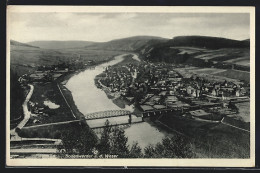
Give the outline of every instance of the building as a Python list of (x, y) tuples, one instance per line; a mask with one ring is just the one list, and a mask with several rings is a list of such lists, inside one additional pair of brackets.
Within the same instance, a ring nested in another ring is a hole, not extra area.
[(207, 112), (203, 111), (205, 110), (200, 109), (199, 110), (191, 111), (189, 111), (189, 114), (193, 117), (205, 119), (208, 119), (209, 118), (211, 114)]
[(45, 73), (33, 73), (35, 74), (30, 74), (29, 77), (31, 81), (42, 81), (45, 77), (47, 74)]

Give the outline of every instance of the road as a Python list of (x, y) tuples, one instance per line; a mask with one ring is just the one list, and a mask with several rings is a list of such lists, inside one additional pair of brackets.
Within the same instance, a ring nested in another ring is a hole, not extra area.
[(70, 120), (72, 121), (67, 121), (52, 123), (44, 124), (29, 126), (23, 128), (26, 129), (41, 127), (50, 126), (56, 125), (67, 124), (75, 122), (80, 122), (80, 120)]
[(221, 121), (222, 124), (235, 128), (246, 132), (250, 133), (250, 131), (236, 126), (223, 122), (224, 118), (224, 116)]
[(33, 93), (34, 87), (34, 86), (29, 84), (30, 88), (30, 91), (27, 96), (23, 104), (24, 119), (19, 123), (17, 127), (21, 129), (22, 128), (23, 128), (28, 121), (30, 117), (31, 113), (28, 109), (28, 103)]

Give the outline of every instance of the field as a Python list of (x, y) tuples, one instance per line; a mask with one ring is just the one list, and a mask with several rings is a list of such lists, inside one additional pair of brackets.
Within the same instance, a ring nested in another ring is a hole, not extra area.
[(178, 54), (183, 54), (187, 53), (188, 54), (192, 54), (200, 52), (207, 50), (202, 48), (188, 47), (172, 47), (170, 48), (179, 49), (181, 52)]
[(214, 123), (202, 122), (188, 119), (180, 116), (172, 115), (164, 116), (159, 120), (173, 129), (184, 134), (190, 138), (193, 142), (192, 143), (194, 146), (194, 151), (198, 157), (203, 158), (249, 158), (250, 150), (250, 137), (249, 133), (234, 128), (220, 123)]
[(245, 66), (249, 66), (250, 58), (249, 49), (218, 49), (220, 50), (205, 51), (206, 54), (202, 54), (194, 57), (197, 58), (204, 59), (204, 60), (221, 61), (228, 63), (241, 65)]
[(86, 57), (89, 60), (95, 60), (97, 61), (102, 60), (106, 60), (108, 58), (113, 57), (117, 55), (125, 53), (124, 51), (120, 51), (106, 50), (96, 50), (80, 48), (75, 48), (73, 49), (61, 49), (57, 50), (64, 54), (77, 55), (77, 56), (80, 55), (80, 57), (85, 59)]
[(248, 57), (241, 57), (239, 58), (231, 59), (223, 62), (236, 64), (238, 65), (241, 65), (250, 66), (250, 59), (249, 61)]
[(221, 76), (229, 78), (243, 80), (247, 82), (250, 82), (250, 73), (248, 72), (236, 70), (232, 70), (228, 69), (230, 70), (223, 71), (225, 72), (215, 73), (216, 76)]
[(92, 60), (96, 62), (97, 63), (101, 61), (105, 61), (115, 56), (123, 53), (123, 51), (98, 50), (88, 50), (84, 48), (66, 49), (44, 49), (28, 47), (20, 46), (11, 46), (11, 51), (10, 55), (11, 59), (11, 68), (15, 70), (18, 74), (19, 75), (21, 75), (35, 71), (39, 65), (45, 66), (48, 65), (52, 65), (64, 63), (70, 63), (79, 59), (80, 56), (80, 61), (82, 61), (82, 63), (87, 63), (87, 61)]
[(238, 109), (238, 113), (233, 115), (232, 115), (227, 116), (238, 121), (245, 122), (247, 125), (246, 129), (249, 129), (250, 125), (249, 127), (250, 119), (250, 102), (240, 102), (242, 103), (237, 103), (235, 104)]
[(180, 50), (180, 55), (187, 53), (188, 54), (192, 57), (204, 60), (209, 60), (234, 64), (245, 66), (250, 66), (250, 54), (249, 49), (243, 48), (232, 48), (212, 49), (207, 49), (191, 47), (171, 47), (172, 49), (176, 49)]
[(198, 74), (214, 74), (219, 73), (225, 71), (226, 71), (226, 70), (214, 68), (197, 68), (189, 70), (190, 72)]
[[(55, 109), (47, 108), (46, 113), (47, 111), (48, 116), (40, 115), (33, 116), (28, 122), (26, 125), (27, 126), (37, 125), (42, 124), (58, 122), (71, 120), (75, 120), (71, 113), (62, 96), (60, 93), (56, 83), (54, 81), (53, 83), (39, 84), (35, 84), (34, 87), (34, 91), (31, 100), (34, 103), (38, 102), (38, 107), (45, 107), (44, 102), (45, 101), (49, 101), (59, 106), (57, 109)], [(37, 123), (33, 123), (34, 118), (35, 119), (41, 121)]]
[(180, 68), (174, 69), (184, 75), (192, 76), (192, 74), (196, 74), (202, 77), (213, 80), (218, 80), (222, 81), (226, 80), (228, 81), (232, 81), (236, 82), (238, 80), (243, 80), (247, 82), (250, 82), (250, 73), (245, 71), (235, 70), (227, 69), (209, 68), (190, 67), (185, 67), (187, 68)]
[[(79, 124), (78, 122), (66, 124), (54, 125), (47, 126), (37, 127), (37, 125), (41, 125), (51, 123), (69, 121), (79, 119), (84, 115), (79, 111), (74, 103), (73, 98), (70, 91), (63, 86), (66, 82), (61, 82), (67, 80), (75, 74), (73, 73), (64, 75), (59, 78), (55, 81), (51, 83), (41, 84), (35, 84), (34, 92), (31, 98), (31, 102), (38, 102), (39, 107), (43, 107), (46, 100), (50, 101), (54, 103), (60, 107), (56, 109), (48, 109), (48, 116), (44, 116), (42, 115), (31, 118), (26, 125), (22, 130), (20, 135), (23, 137), (29, 137), (60, 138), (60, 131), (68, 127), (73, 126), (78, 126)], [(70, 106), (70, 109), (61, 94), (57, 85), (58, 83), (63, 93)], [(36, 124), (32, 122), (35, 118), (41, 121)], [(75, 119), (73, 116), (71, 110), (72, 110), (76, 117)]]
[(20, 136), (26, 138), (45, 138), (60, 139), (60, 136), (63, 130), (67, 129), (74, 126), (79, 126), (79, 122), (71, 122), (73, 123), (61, 124), (57, 125), (53, 125), (38, 127), (26, 127), (22, 129), (19, 133)]
[(18, 64), (30, 66), (34, 67), (40, 64), (43, 65), (52, 65), (57, 63), (64, 58), (69, 56), (71, 55), (66, 55), (61, 53), (61, 52), (53, 50), (47, 50), (34, 48), (30, 48), (28, 49), (27, 47), (23, 48), (19, 47), (20, 48), (12, 47), (11, 46), (11, 51), (10, 55), (11, 59), (11, 64)]
[(236, 105), (239, 109), (239, 114), (238, 112), (237, 116), (241, 117), (244, 122), (250, 122), (250, 102), (244, 102), (242, 103), (237, 103)]

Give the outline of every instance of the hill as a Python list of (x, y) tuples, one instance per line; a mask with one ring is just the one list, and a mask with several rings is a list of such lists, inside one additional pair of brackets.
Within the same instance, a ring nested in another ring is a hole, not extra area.
[(11, 40), (10, 41), (10, 44), (11, 46), (15, 46), (19, 47), (17, 46), (22, 47), (26, 47), (39, 48), (39, 47), (28, 44), (22, 43), (17, 41)]
[(159, 37), (149, 36), (134, 36), (136, 37), (131, 37), (120, 39), (118, 39), (106, 42), (101, 43), (97, 43), (89, 46), (86, 46), (86, 49), (112, 50), (129, 51), (134, 51), (139, 50), (139, 49), (148, 45), (152, 45), (153, 42), (158, 43), (163, 43), (167, 41), (168, 39), (163, 38)]
[(233, 64), (240, 66), (245, 66), (248, 70), (249, 64), (249, 48), (250, 40), (243, 40), (241, 41), (215, 37), (197, 36), (179, 36), (164, 42), (146, 46), (144, 49), (139, 50), (140, 55), (145, 59), (149, 61), (156, 62), (162, 62), (183, 63), (195, 65), (198, 65), (202, 67), (210, 67), (214, 64), (220, 65), (224, 63), (228, 65)]
[(124, 38), (101, 43), (84, 41), (38, 41), (30, 42), (26, 44), (11, 40), (11, 64), (21, 65), (25, 67), (29, 66), (34, 67), (41, 65), (49, 65), (71, 61), (71, 59), (81, 56), (84, 60), (92, 60), (97, 61), (106, 59), (109, 57), (125, 52), (134, 52), (139, 54), (142, 59), (154, 62), (162, 62), (177, 63), (192, 65), (202, 67), (231, 68), (232, 64), (236, 66), (235, 69), (249, 71), (250, 65), (249, 47), (250, 41), (249, 39), (240, 41), (223, 38), (199, 36), (183, 36), (175, 37), (172, 39), (167, 39), (159, 37), (149, 36), (137, 36), (133, 37)]
[(57, 64), (68, 63), (72, 63), (78, 60), (80, 54), (80, 60), (83, 64), (91, 60), (97, 62), (107, 60), (116, 55), (123, 54), (124, 52), (108, 50), (88, 50), (84, 48), (50, 49), (43, 49), (27, 44), (11, 40), (10, 52), (11, 68), (13, 70), (20, 76), (24, 74), (31, 73), (36, 70), (40, 66), (49, 66)]
[(93, 44), (96, 42), (86, 41), (31, 41), (33, 42), (28, 42), (28, 44), (39, 47), (45, 49), (60, 49), (77, 48), (82, 48)]
[(248, 40), (245, 40), (241, 41), (223, 38), (217, 37), (199, 36), (177, 36), (179, 37), (175, 37), (167, 42), (167, 45), (174, 46), (180, 46), (195, 47), (211, 49), (230, 48), (249, 48), (249, 44)]

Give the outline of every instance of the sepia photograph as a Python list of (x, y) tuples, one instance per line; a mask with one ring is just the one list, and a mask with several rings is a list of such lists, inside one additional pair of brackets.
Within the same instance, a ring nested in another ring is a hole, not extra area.
[(254, 167), (255, 162), (255, 7), (172, 7), (80, 6), (7, 6), (7, 72), (6, 81), (7, 85), (6, 130), (6, 158), (8, 166), (181, 166)]

